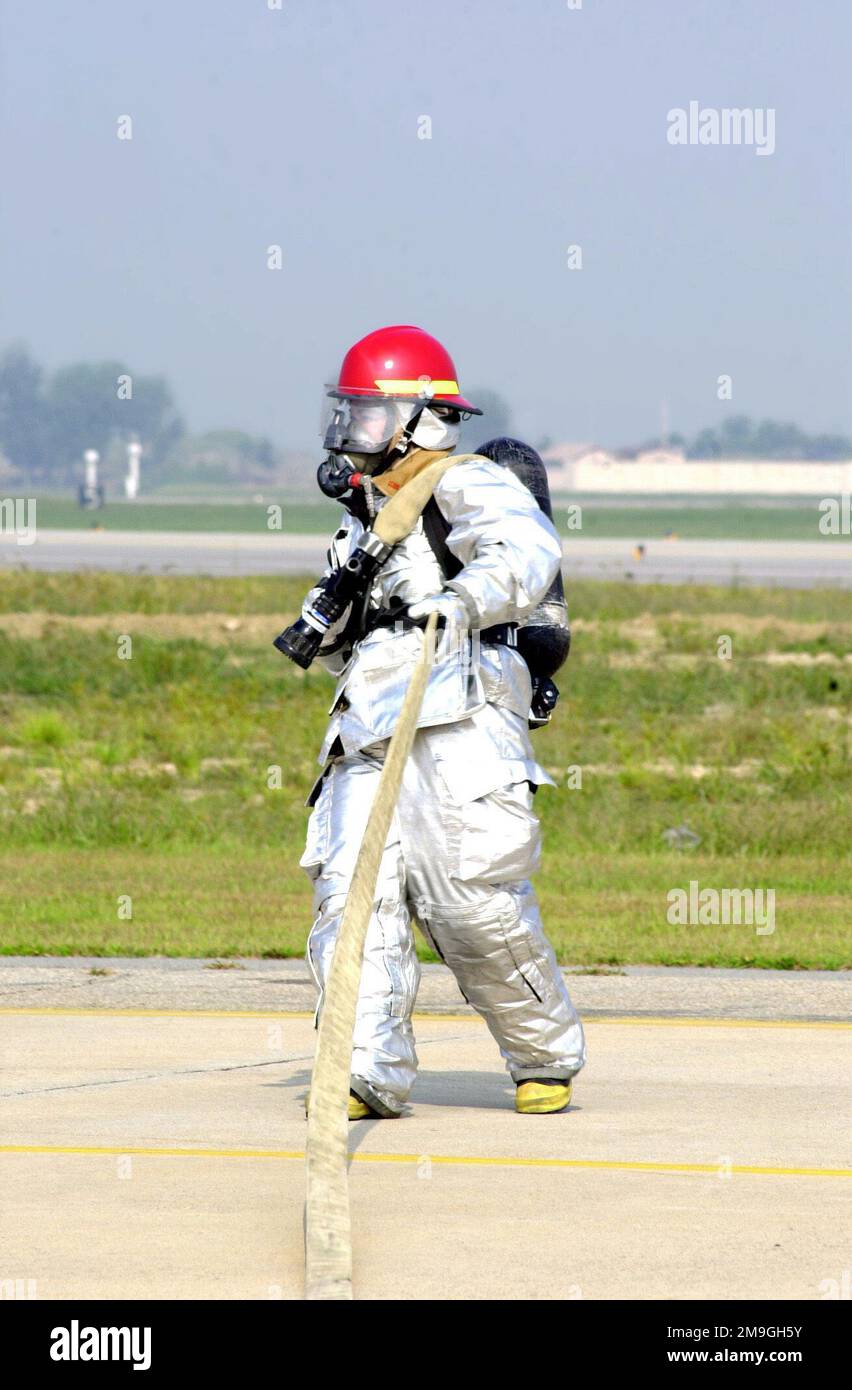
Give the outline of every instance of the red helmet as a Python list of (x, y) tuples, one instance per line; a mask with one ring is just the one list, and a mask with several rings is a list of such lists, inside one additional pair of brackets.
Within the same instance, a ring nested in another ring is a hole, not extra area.
[(454, 364), (448, 352), (435, 338), (421, 329), (410, 325), (396, 325), (376, 330), (358, 341), (345, 355), (334, 394), (343, 397), (364, 397), (427, 400), (473, 414), (483, 413), (460, 394)]

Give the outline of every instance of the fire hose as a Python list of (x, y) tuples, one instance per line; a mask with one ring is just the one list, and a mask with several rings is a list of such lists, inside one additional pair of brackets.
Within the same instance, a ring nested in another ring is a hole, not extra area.
[(320, 1015), (315, 1061), (310, 1090), (306, 1150), (306, 1197), (305, 1220), (306, 1296), (307, 1300), (352, 1300), (352, 1252), (347, 1163), (348, 1155), (348, 1107), (352, 1048), (365, 939), (373, 909), (380, 864), (400, 789), (405, 766), (414, 738), (424, 694), (434, 660), (437, 615), (431, 615), (426, 626), (422, 651), (409, 684), (396, 727), (389, 742), (375, 798), (361, 845), (338, 933)]

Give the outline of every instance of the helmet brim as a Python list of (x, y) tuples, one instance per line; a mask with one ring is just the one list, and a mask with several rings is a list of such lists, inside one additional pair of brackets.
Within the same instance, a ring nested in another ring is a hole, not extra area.
[(466, 413), (473, 415), (482, 415), (483, 411), (471, 403), (461, 396), (456, 396), (448, 397), (435, 395), (432, 399), (436, 403), (452, 406)]
[[(373, 389), (333, 385), (326, 387), (326, 395), (340, 399), (355, 398), (360, 399), (408, 401), (418, 404), (424, 404), (424, 396), (420, 394), (400, 394)], [(437, 393), (425, 399), (426, 404), (439, 404), (453, 407), (471, 415), (482, 415), (483, 411), (461, 395), (446, 395)]]

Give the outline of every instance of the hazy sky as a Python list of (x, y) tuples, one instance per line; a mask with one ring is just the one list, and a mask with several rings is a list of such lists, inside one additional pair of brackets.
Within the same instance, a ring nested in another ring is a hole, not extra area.
[[(166, 373), (191, 428), (237, 425), (294, 446), (315, 448), (321, 386), (351, 341), (384, 322), (417, 322), (447, 342), (465, 392), (492, 386), (510, 399), (518, 433), (623, 444), (657, 433), (665, 400), (671, 429), (691, 431), (733, 412), (793, 419), (807, 428), (851, 431), (852, 4), (843, 0), (586, 0), (578, 11), (559, 0), (282, 0), (278, 11), (265, 0), (1, 1), (0, 120), (3, 141), (0, 346), (21, 338), (50, 367), (75, 359), (124, 358), (136, 371)], [(666, 113), (693, 100), (705, 107), (774, 108), (776, 151), (769, 157), (743, 146), (671, 146)], [(283, 270), (266, 269), (266, 247), (283, 246)], [(717, 401), (719, 374), (733, 377), (733, 401)], [(132, 141), (115, 136), (122, 114), (133, 117)], [(582, 246), (583, 270), (566, 266), (570, 244)], [(432, 121), (432, 139), (417, 138), (422, 115)]]

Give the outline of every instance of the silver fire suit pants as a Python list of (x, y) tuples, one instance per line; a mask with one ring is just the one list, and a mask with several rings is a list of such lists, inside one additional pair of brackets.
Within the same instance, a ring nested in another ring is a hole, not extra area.
[[(464, 756), (470, 722), (418, 729), (381, 863), (373, 915), (367, 933), (353, 1048), (352, 1089), (383, 1116), (399, 1115), (415, 1079), (417, 1062), (411, 1018), (420, 978), (412, 928), (414, 916), (428, 942), (453, 972), (462, 994), (485, 1020), (516, 1083), (534, 1077), (571, 1078), (585, 1063), (584, 1033), (542, 926), (536, 896), (529, 880), (540, 855), (540, 839), (529, 780), (500, 781), (501, 774), (524, 777), (524, 766), (506, 755), (521, 750), (520, 718), (489, 704), (484, 711), (491, 747), (497, 732), (497, 755), (492, 761), (492, 791), (466, 800), (459, 796), (458, 777), (447, 777), (448, 759), (456, 770)], [(314, 918), (306, 958), (321, 991), (327, 976), (348, 890), (380, 775), (386, 742), (337, 758), (328, 768), (309, 822), (307, 846), (301, 861), (314, 883)]]

